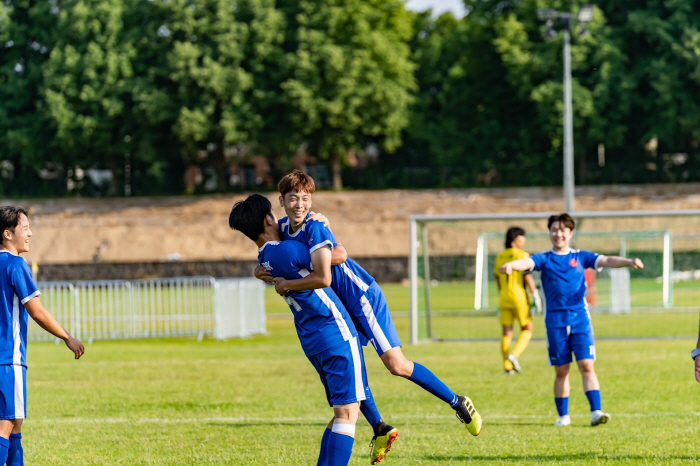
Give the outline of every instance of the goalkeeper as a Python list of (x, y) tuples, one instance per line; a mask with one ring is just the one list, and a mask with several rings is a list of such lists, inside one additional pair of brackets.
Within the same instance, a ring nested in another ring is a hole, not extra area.
[[(528, 258), (529, 254), (523, 250), (526, 241), (524, 229), (514, 226), (507, 230), (505, 240), (505, 249), (496, 258), (494, 271), (500, 295), (499, 307), (500, 313), (500, 322), (502, 326), (501, 349), (505, 374), (512, 374), (521, 370), (518, 359), (524, 351), (532, 337), (533, 331), (533, 324), (530, 309), (532, 304), (536, 312), (540, 312), (542, 308), (542, 302), (533, 278), (530, 274), (515, 271), (509, 275), (499, 272), (500, 267), (506, 263), (514, 260)], [(510, 348), (513, 334), (513, 323), (517, 318), (521, 331), (511, 352)], [(530, 290), (532, 297), (529, 301), (525, 286)]]

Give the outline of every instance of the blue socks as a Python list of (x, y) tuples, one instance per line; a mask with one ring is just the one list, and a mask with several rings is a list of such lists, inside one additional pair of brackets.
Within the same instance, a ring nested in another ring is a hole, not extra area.
[(592, 390), (585, 392), (589, 402), (591, 413), (592, 411), (601, 410), (602, 404), (600, 390)]
[(9, 439), (6, 439), (2, 437), (0, 437), (0, 464), (5, 464), (8, 455), (8, 451), (10, 443)]
[(9, 444), (8, 455), (6, 465), (9, 466), (24, 466), (23, 455), (23, 450), (21, 442), (22, 437), (21, 433), (12, 433), (9, 438)]
[(557, 398), (556, 397), (554, 398), (558, 414), (560, 417), (568, 414), (569, 397)]
[(328, 441), (330, 437), (332, 431), (327, 428), (324, 431), (321, 441), (320, 450), (318, 459), (317, 466), (328, 466)]
[(354, 438), (347, 435), (331, 432), (329, 437), (327, 449), (328, 457), (328, 466), (346, 466), (350, 459), (354, 442)]
[(420, 364), (414, 362), (414, 369), (409, 379), (410, 380), (438, 398), (447, 403), (454, 408), (458, 402), (458, 396), (428, 369)]
[(377, 407), (373, 398), (371, 390), (367, 386), (366, 393), (366, 399), (360, 402), (360, 410), (361, 412), (368, 422), (373, 431), (381, 420), (382, 419), (380, 415)]

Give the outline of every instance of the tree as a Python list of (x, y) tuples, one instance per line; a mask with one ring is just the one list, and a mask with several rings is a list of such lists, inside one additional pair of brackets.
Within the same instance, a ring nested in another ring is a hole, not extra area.
[(341, 168), (344, 154), (353, 149), (361, 149), (363, 144), (369, 141), (379, 141), (386, 151), (394, 151), (401, 143), (400, 132), (408, 124), (408, 107), (412, 100), (411, 92), (415, 89), (413, 74), (414, 66), (410, 60), (407, 42), (411, 33), (410, 17), (401, 1), (332, 0), (324, 2), (282, 0), (278, 4), (286, 19), (287, 35), (284, 47), (287, 53), (284, 65), (289, 77), (281, 84), (295, 129), (322, 159), (330, 161), (334, 189), (342, 187)]

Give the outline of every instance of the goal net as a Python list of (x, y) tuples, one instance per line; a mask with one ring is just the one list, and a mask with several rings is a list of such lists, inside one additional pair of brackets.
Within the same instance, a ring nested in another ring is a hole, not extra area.
[[(587, 298), (598, 337), (690, 336), (697, 330), (697, 316), (689, 311), (695, 309), (700, 301), (700, 237), (700, 211), (653, 212), (631, 211), (627, 212), (580, 212), (573, 215), (576, 221), (572, 247), (605, 254), (639, 258), (646, 264), (644, 269), (606, 269), (586, 271)], [(413, 216), (410, 220), (411, 341), (436, 340), (489, 339), (499, 337), (500, 325), (497, 318), (498, 292), (493, 272), (495, 256), (504, 249), (505, 231), (513, 225), (525, 229), (527, 241), (524, 249), (531, 253), (551, 249), (546, 223), (550, 213), (508, 213), (464, 215)], [(536, 316), (535, 335), (544, 336), (544, 325), (536, 325), (541, 317)], [(535, 272), (535, 280), (539, 287), (539, 278)]]

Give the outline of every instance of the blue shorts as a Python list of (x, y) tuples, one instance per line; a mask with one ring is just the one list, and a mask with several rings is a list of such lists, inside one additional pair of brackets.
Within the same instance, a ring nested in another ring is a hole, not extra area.
[(0, 368), (0, 419), (5, 420), (22, 419), (26, 418), (26, 367), (19, 365), (2, 365)]
[(371, 342), (378, 354), (380, 356), (391, 348), (400, 347), (401, 343), (387, 305), (383, 292), (376, 282), (372, 282), (368, 289), (363, 295), (360, 300), (352, 309), (348, 309), (350, 315), (357, 329), (361, 342), (363, 346)]
[(366, 399), (366, 393), (369, 389), (363, 355), (356, 336), (347, 341), (309, 357), (310, 361), (318, 373), (323, 384), (328, 402), (330, 406), (349, 404)]
[(596, 356), (593, 328), (590, 321), (586, 321), (576, 326), (560, 327), (547, 327), (546, 331), (547, 335), (548, 349), (550, 365), (557, 366), (572, 363), (572, 351), (578, 361), (585, 359), (591, 359), (595, 360)]

